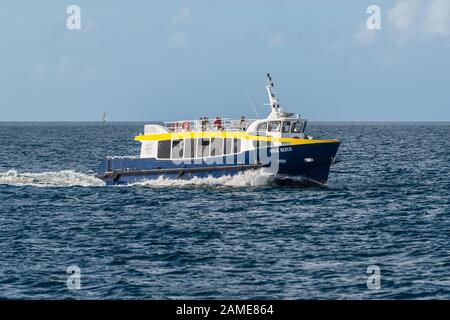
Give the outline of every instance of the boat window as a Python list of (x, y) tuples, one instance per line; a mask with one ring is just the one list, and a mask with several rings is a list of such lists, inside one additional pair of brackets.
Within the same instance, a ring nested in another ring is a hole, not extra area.
[(303, 122), (301, 121), (296, 121), (298, 122), (293, 122), (292, 124), (291, 133), (300, 133), (302, 132)]
[(284, 121), (282, 127), (282, 132), (284, 133), (288, 133), (290, 130), (291, 122), (289, 121)]
[(232, 152), (232, 139), (228, 138), (227, 138), (225, 139), (224, 140), (224, 154), (231, 154)]
[(240, 153), (241, 147), (241, 141), (242, 140), (234, 138), (236, 139), (233, 139), (233, 153)]
[(171, 141), (169, 140), (164, 140), (162, 141), (158, 141), (158, 148), (157, 157), (161, 159), (169, 159), (170, 157), (171, 145)]
[(272, 121), (268, 123), (268, 131), (271, 132), (276, 132), (280, 131), (280, 126), (281, 122), (279, 121)]
[(223, 139), (221, 138), (211, 138), (211, 156), (219, 156), (223, 154)]
[(195, 158), (195, 139), (186, 139), (185, 142), (185, 151), (184, 158)]
[(184, 144), (184, 140), (173, 140), (172, 147), (172, 158), (174, 159), (178, 159), (183, 157)]
[(267, 122), (263, 122), (265, 123), (261, 123), (258, 125), (256, 130), (259, 131), (266, 131), (267, 129)]
[(202, 158), (205, 157), (209, 157), (210, 147), (210, 139), (208, 138), (204, 138), (206, 139), (198, 139), (197, 156)]

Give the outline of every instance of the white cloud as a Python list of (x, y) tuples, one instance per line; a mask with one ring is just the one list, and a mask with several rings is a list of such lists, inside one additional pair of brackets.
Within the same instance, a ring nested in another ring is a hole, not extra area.
[(327, 42), (323, 45), (323, 48), (328, 51), (336, 51), (340, 49), (341, 49), (342, 45), (341, 41), (337, 40), (332, 40)]
[(387, 22), (397, 39), (404, 40), (408, 40), (414, 37), (428, 35), (446, 35), (450, 34), (450, 0), (398, 0), (395, 6), (387, 12)]
[(191, 9), (187, 7), (188, 8), (183, 8), (181, 12), (173, 17), (170, 22), (170, 25), (173, 26), (178, 26), (187, 23), (191, 21)]
[(59, 81), (68, 80), (93, 80), (96, 76), (96, 71), (94, 67), (84, 65), (78, 58), (67, 56), (62, 56), (55, 62), (42, 62), (36, 65), (33, 71), (33, 75), (34, 79), (38, 80), (51, 79), (55, 79)]
[(87, 67), (83, 69), (81, 75), (82, 80), (95, 80), (97, 75), (97, 73), (94, 67)]
[(189, 38), (186, 32), (180, 31), (178, 32), (172, 33), (169, 38), (169, 47), (174, 48), (182, 48), (188, 46), (189, 43), (188, 38)]
[(180, 13), (171, 18), (169, 25), (170, 26), (169, 33), (168, 46), (171, 48), (183, 48), (189, 46), (189, 34), (185, 31), (186, 27), (185, 25), (191, 22), (192, 18), (191, 9), (189, 8), (183, 8)]
[(282, 46), (284, 42), (284, 40), (282, 36), (278, 34), (273, 34), (275, 35), (272, 35), (268, 38), (267, 43), (268, 46), (273, 48)]
[(420, 8), (421, 0), (398, 0), (395, 6), (388, 11), (387, 16), (387, 23), (399, 33), (403, 36), (412, 36), (416, 32), (418, 16), (418, 11)]
[(450, 0), (433, 0), (427, 9), (425, 19), (423, 25), (423, 31), (426, 33), (438, 35), (446, 35), (450, 33)]
[[(394, 6), (389, 9), (386, 14), (386, 18), (382, 20), (382, 30), (372, 32), (365, 27), (365, 24), (359, 24), (353, 36), (353, 40), (361, 44), (366, 45), (373, 43), (379, 33), (396, 41), (400, 42), (404, 42), (429, 36), (446, 36), (450, 35), (450, 0), (396, 0)], [(383, 32), (386, 29), (388, 33)]]
[(353, 40), (361, 44), (366, 45), (372, 44), (376, 39), (376, 37), (378, 30), (370, 30), (367, 28), (366, 23), (363, 23), (358, 26), (356, 31), (353, 36)]

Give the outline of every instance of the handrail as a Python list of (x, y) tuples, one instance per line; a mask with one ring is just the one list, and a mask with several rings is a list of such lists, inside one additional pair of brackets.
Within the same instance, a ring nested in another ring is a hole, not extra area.
[(214, 118), (210, 119), (205, 119), (174, 121), (164, 122), (164, 126), (168, 129), (173, 132), (190, 131), (245, 131), (251, 123), (252, 123), (258, 119), (225, 118), (220, 118), (220, 123), (217, 119)]

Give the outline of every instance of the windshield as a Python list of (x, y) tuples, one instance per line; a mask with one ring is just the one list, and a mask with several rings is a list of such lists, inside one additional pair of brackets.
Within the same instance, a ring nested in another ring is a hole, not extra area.
[(291, 133), (301, 133), (302, 131), (303, 123), (302, 121), (298, 121), (293, 123), (291, 129)]
[(268, 130), (269, 132), (273, 132), (278, 131), (280, 130), (280, 126), (281, 122), (279, 121), (271, 121), (270, 123), (269, 121)]

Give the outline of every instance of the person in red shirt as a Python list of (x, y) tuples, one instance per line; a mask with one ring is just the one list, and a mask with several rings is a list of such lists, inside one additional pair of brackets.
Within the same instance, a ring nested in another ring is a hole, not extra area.
[(219, 131), (221, 131), (223, 129), (222, 126), (222, 121), (219, 116), (216, 116), (216, 117), (213, 123), (215, 128)]

